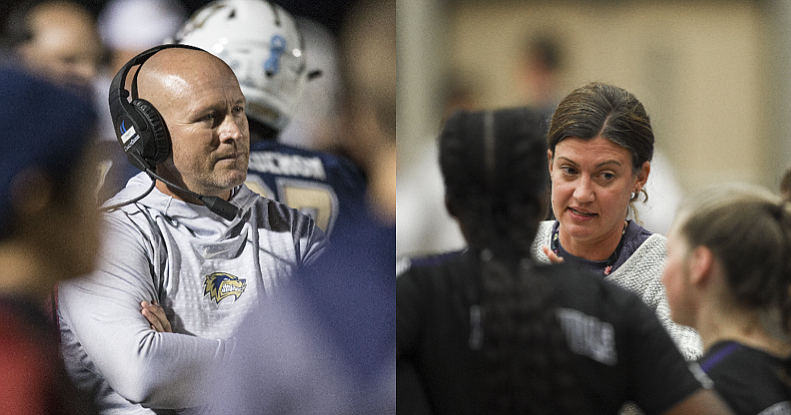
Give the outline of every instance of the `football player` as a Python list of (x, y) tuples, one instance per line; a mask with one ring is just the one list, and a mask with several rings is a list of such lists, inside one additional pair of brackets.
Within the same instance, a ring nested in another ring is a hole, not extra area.
[(177, 34), (174, 42), (198, 47), (211, 52), (226, 62), (236, 74), (246, 99), (246, 111), (250, 127), (251, 152), (246, 185), (267, 198), (276, 200), (311, 216), (328, 236), (340, 222), (352, 223), (365, 201), (366, 176), (357, 165), (342, 157), (287, 145), (277, 141), (279, 135), (291, 121), (309, 80), (318, 76), (321, 71), (308, 71), (303, 38), (294, 18), (280, 6), (268, 1), (258, 0), (220, 0), (208, 4), (193, 14)]

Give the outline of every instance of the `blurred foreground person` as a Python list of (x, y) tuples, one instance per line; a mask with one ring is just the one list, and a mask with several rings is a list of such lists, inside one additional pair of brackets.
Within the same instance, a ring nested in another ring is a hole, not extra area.
[(91, 173), (87, 145), (92, 136), (96, 117), (91, 102), (74, 96), (69, 92), (17, 70), (0, 68), (0, 154), (0, 266), (3, 270), (0, 280), (0, 371), (0, 414), (90, 414), (95, 412), (87, 399), (83, 398), (69, 381), (58, 352), (57, 331), (53, 322), (43, 311), (46, 299), (58, 281), (79, 276), (92, 270), (99, 243), (98, 234), (99, 230), (93, 194), (95, 184), (87, 180)]
[(47, 77), (58, 83), (74, 86), (90, 92), (101, 66), (105, 48), (100, 39), (95, 20), (90, 11), (81, 4), (69, 1), (56, 0), (23, 2), (11, 14), (6, 25), (7, 42), (13, 52), (30, 70)]
[(360, 85), (348, 85), (346, 102), (355, 102), (355, 110), (346, 112), (348, 124), (354, 126), (345, 138), (366, 148), (370, 159), (365, 171), (370, 180), (365, 205), (350, 205), (358, 220), (336, 226), (332, 235), (332, 244), (323, 255), (291, 281), (288, 287), (262, 304), (257, 313), (251, 313), (240, 327), (232, 362), (225, 367), (223, 380), (218, 382), (219, 397), (214, 413), (255, 414), (368, 414), (385, 415), (395, 413), (395, 282), (393, 275), (395, 264), (395, 64), (395, 1), (360, 1), (352, 10), (342, 34), (344, 50), (361, 52), (351, 54), (345, 63), (371, 82), (375, 91)]
[(673, 320), (698, 329), (704, 344), (704, 356), (699, 360), (700, 366), (713, 382), (714, 388), (738, 414), (791, 414), (790, 390), (791, 358), (791, 235), (791, 206), (766, 189), (732, 184), (717, 187), (697, 194), (682, 204), (668, 238), (668, 261), (663, 275)]
[(540, 265), (531, 258), (531, 246), (545, 212), (548, 177), (546, 145), (543, 138), (540, 112), (523, 108), (481, 112), (459, 112), (450, 117), (440, 135), (440, 164), (446, 186), (446, 202), (449, 213), (458, 219), (470, 249), (434, 265), (414, 266), (396, 279), (397, 358), (407, 362), (415, 369), (408, 373), (423, 384), (405, 389), (425, 400), (434, 414), (531, 413), (562, 414), (615, 414), (626, 401), (633, 401), (647, 414), (694, 414), (731, 413), (713, 392), (702, 387), (652, 310), (635, 295), (588, 272), (572, 261), (556, 265)]

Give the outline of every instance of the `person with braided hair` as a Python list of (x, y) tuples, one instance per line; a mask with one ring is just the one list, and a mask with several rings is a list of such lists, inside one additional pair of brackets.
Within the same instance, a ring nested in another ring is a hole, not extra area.
[(714, 388), (738, 414), (791, 414), (791, 340), (791, 206), (765, 188), (740, 184), (724, 184), (704, 191), (682, 203), (668, 237), (668, 260), (661, 282), (665, 283), (673, 320), (698, 329), (703, 341), (705, 354), (699, 361), (700, 366), (713, 382)]
[(703, 387), (653, 312), (637, 295), (595, 276), (572, 261), (550, 265), (537, 263), (531, 256), (532, 243), (546, 210), (548, 169), (540, 112), (524, 107), (482, 112), (457, 112), (448, 119), (439, 137), (440, 165), (446, 188), (446, 207), (458, 221), (469, 248), (464, 252), (422, 265), (415, 264), (396, 279), (396, 308), (397, 364), (405, 363), (410, 379), (421, 384), (402, 389), (421, 399), (433, 414), (527, 413), (556, 414), (600, 413), (615, 414), (626, 402), (633, 401), (647, 414), (731, 413), (714, 392)]
[(541, 223), (532, 248), (534, 257), (541, 262), (569, 260), (582, 264), (603, 278), (636, 293), (657, 315), (689, 362), (701, 356), (702, 348), (699, 335), (691, 328), (674, 323), (670, 317), (665, 293), (660, 279), (666, 256), (666, 237), (651, 232), (640, 225), (634, 205), (642, 194), (648, 197), (645, 187), (650, 173), (655, 141), (649, 117), (642, 103), (631, 93), (617, 86), (593, 82), (571, 91), (560, 103), (552, 118), (547, 136), (549, 167), (551, 179), (551, 205), (555, 220), (548, 220)]

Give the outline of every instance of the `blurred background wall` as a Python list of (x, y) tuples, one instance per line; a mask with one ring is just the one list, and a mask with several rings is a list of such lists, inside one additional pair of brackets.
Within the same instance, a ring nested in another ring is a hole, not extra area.
[[(613, 83), (634, 93), (645, 105), (654, 123), (657, 153), (647, 188), (652, 206), (637, 206), (647, 228), (664, 234), (679, 197), (720, 181), (745, 181), (777, 190), (782, 173), (791, 161), (791, 1), (785, 0), (630, 0), (397, 0), (397, 128), (398, 154), (397, 209), (397, 255), (442, 252), (464, 246), (460, 233), (444, 210), (442, 181), (438, 171), (435, 138), (444, 118), (455, 108), (481, 109), (527, 104), (549, 109), (571, 89), (592, 80)], [(330, 36), (336, 35), (353, 0), (275, 0), (294, 14), (322, 24)], [(313, 104), (331, 100), (315, 98), (331, 94), (318, 83), (303, 104), (304, 126), (316, 119), (336, 117), (331, 109), (317, 110)], [(144, 0), (77, 0), (99, 15), (112, 3), (140, 3)], [(119, 36), (146, 34), (127, 25), (143, 17), (135, 15), (108, 31)], [(168, 0), (183, 5), (184, 18), (209, 0)], [(0, 2), (2, 20), (21, 2)], [(332, 74), (331, 61), (310, 63)]]
[[(417, 187), (414, 172), (430, 150), (443, 118), (453, 108), (492, 108), (525, 104), (543, 106), (555, 104), (573, 88), (593, 80), (616, 84), (632, 92), (643, 102), (652, 119), (658, 152), (663, 159), (650, 174), (673, 177), (682, 195), (722, 181), (744, 181), (777, 190), (783, 170), (791, 163), (791, 86), (791, 7), (787, 1), (626, 1), (398, 0), (398, 103), (399, 199)], [(416, 231), (405, 228), (414, 218), (403, 216), (399, 205), (399, 254), (434, 251), (441, 243), (400, 242)], [(539, 39), (551, 44), (555, 54), (552, 65), (537, 65), (535, 56), (528, 53)], [(429, 199), (443, 196), (426, 194)]]

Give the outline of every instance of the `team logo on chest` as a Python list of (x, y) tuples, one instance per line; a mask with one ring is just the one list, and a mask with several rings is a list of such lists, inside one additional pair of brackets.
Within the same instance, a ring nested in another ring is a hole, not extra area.
[(235, 297), (234, 301), (238, 300), (245, 290), (247, 286), (246, 279), (241, 279), (228, 273), (220, 272), (215, 272), (205, 277), (204, 286), (204, 295), (209, 294), (211, 299), (218, 303), (224, 299), (231, 296)]

